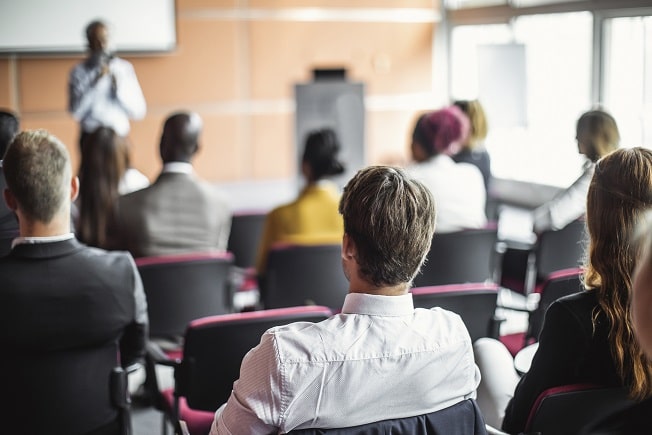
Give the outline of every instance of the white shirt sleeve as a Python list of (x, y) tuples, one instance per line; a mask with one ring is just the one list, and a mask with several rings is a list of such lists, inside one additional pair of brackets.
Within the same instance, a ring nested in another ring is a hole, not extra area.
[(276, 357), (277, 353), (273, 334), (266, 333), (262, 336), (260, 344), (247, 353), (242, 362), (239, 381), (234, 382), (233, 390), (226, 404), (218, 409), (210, 431), (210, 435), (239, 434), (264, 435), (278, 432), (283, 404), (281, 398), (282, 391), (281, 378), (281, 372)]
[(127, 60), (120, 63), (120, 68), (116, 68), (113, 72), (116, 82), (116, 90), (117, 88), (116, 98), (124, 109), (130, 118), (135, 120), (142, 119), (146, 113), (146, 105), (144, 97), (133, 67)]
[(535, 233), (540, 233), (545, 230), (557, 230), (561, 229), (574, 220), (580, 217), (585, 213), (586, 205), (586, 198), (595, 167), (591, 164), (575, 182), (558, 196), (534, 210), (533, 215), (533, 224)]

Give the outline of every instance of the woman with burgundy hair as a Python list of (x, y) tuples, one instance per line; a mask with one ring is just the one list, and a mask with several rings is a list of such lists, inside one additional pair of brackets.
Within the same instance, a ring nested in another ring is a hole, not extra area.
[(459, 150), (469, 131), (469, 120), (458, 107), (451, 106), (436, 111), (423, 114), (418, 118), (413, 131), (411, 148), (413, 163), (406, 168), (413, 176), (423, 182), (431, 191), (435, 199), (437, 211), (437, 233), (443, 233), (486, 226), (487, 220), (485, 212), (486, 196), (483, 176), (477, 167), (468, 163), (456, 163), (451, 157)]

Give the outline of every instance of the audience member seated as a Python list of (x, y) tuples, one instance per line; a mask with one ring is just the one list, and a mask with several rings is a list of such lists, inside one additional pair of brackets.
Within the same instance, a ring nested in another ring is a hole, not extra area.
[[(13, 138), (19, 132), (19, 120), (16, 115), (8, 111), (0, 110), (0, 191), (4, 191), (6, 185), (3, 173), (2, 159), (5, 153), (7, 147)], [(18, 222), (14, 212), (8, 208), (4, 201), (0, 201), (0, 239), (9, 241), (8, 240), (18, 235)], [(0, 245), (0, 255), (5, 254), (5, 248)]]
[(578, 119), (576, 129), (576, 138), (578, 145), (578, 152), (586, 157), (582, 175), (573, 184), (558, 194), (550, 201), (538, 207), (533, 213), (533, 231), (538, 234), (545, 230), (559, 230), (571, 222), (583, 216), (585, 212), (586, 196), (595, 167), (595, 163), (602, 157), (618, 148), (620, 138), (618, 129), (614, 117), (602, 110), (587, 111)]
[[(618, 148), (619, 144), (619, 133), (614, 117), (601, 110), (586, 111), (578, 120), (576, 127), (576, 139), (578, 143), (578, 152), (585, 157), (583, 172), (579, 178), (569, 187), (561, 191), (550, 201), (536, 208), (532, 213), (533, 230), (537, 235), (547, 230), (560, 230), (572, 222), (584, 216), (586, 205), (586, 196), (597, 160)], [(509, 247), (502, 257), (502, 277), (504, 285), (518, 292), (524, 292), (528, 259), (531, 249), (523, 247)]]
[(113, 248), (129, 250), (135, 257), (151, 256), (199, 251), (226, 250), (231, 222), (231, 210), (225, 195), (218, 187), (199, 179), (194, 173), (191, 162), (200, 148), (199, 139), (202, 129), (202, 120), (198, 114), (190, 112), (179, 112), (171, 115), (165, 122), (160, 143), (160, 154), (163, 164), (162, 172), (153, 184), (148, 187), (120, 197), (115, 214), (115, 227), (110, 230), (117, 236)]
[(652, 366), (636, 341), (632, 331), (630, 304), (631, 280), (640, 251), (639, 245), (630, 242), (632, 231), (652, 204), (652, 151), (641, 148), (617, 150), (598, 161), (588, 191), (586, 217), (589, 239), (584, 279), (585, 290), (558, 300), (548, 307), (539, 339), (539, 346), (528, 372), (519, 379), (508, 351), (499, 341), (485, 338), (479, 340), (473, 345), (482, 375), (482, 381), (478, 389), (478, 403), (488, 424), (511, 433), (523, 432), (531, 407), (540, 393), (551, 387), (575, 383), (589, 383), (628, 388), (631, 399), (639, 400), (646, 399), (652, 395)]
[(459, 316), (442, 308), (424, 309), (414, 308), (409, 288), (427, 253), (434, 233), (435, 203), (428, 189), (399, 168), (372, 166), (358, 172), (345, 187), (339, 207), (344, 223), (342, 266), (350, 284), (341, 314), (319, 323), (296, 323), (267, 330), (259, 344), (246, 355), (241, 366), (240, 379), (235, 382), (230, 398), (216, 413), (211, 434), (262, 433), (285, 433), (294, 429), (347, 427), (388, 419), (419, 415), (440, 410), (475, 395), (480, 373), (474, 363), (470, 336)]
[(305, 186), (297, 198), (292, 202), (273, 209), (265, 219), (263, 231), (258, 250), (256, 266), (258, 275), (262, 277), (265, 271), (268, 251), (275, 243), (317, 244), (324, 243), (341, 243), (343, 232), (342, 219), (338, 212), (339, 190), (333, 182), (328, 180), (329, 176), (341, 174), (344, 170), (343, 164), (338, 160), (340, 144), (336, 134), (332, 129), (323, 129), (310, 132), (306, 140), (302, 159), (301, 170), (306, 182)]
[[(19, 218), (20, 232), (9, 255), (0, 259), (0, 274), (2, 281), (0, 344), (3, 350), (1, 377), (3, 391), (10, 392), (3, 403), (3, 433), (68, 433), (55, 425), (63, 406), (67, 412), (74, 406), (88, 423), (88, 413), (94, 413), (83, 400), (93, 388), (94, 382), (108, 383), (110, 379), (90, 379), (93, 367), (77, 366), (75, 376), (87, 380), (84, 391), (70, 392), (77, 399), (66, 403), (48, 403), (48, 408), (32, 409), (24, 399), (32, 395), (34, 404), (56, 399), (49, 397), (38, 397), (45, 385), (29, 385), (48, 374), (29, 373), (30, 364), (36, 358), (57, 358), (68, 353), (75, 355), (93, 347), (103, 347), (111, 343), (119, 344), (121, 362), (125, 367), (143, 358), (148, 325), (147, 307), (141, 281), (132, 256), (125, 252), (109, 252), (81, 244), (70, 231), (70, 207), (78, 192), (79, 184), (77, 177), (73, 176), (70, 159), (66, 147), (55, 137), (43, 130), (20, 132), (10, 144), (3, 161), (7, 187), (3, 194), (7, 203)], [(70, 386), (67, 379), (52, 379), (47, 388), (54, 388), (63, 395)], [(108, 423), (105, 414), (97, 417), (97, 433), (107, 433), (100, 429)], [(119, 364), (117, 353), (108, 364)], [(106, 403), (110, 403), (107, 392)]]
[(112, 218), (119, 195), (140, 189), (149, 186), (149, 180), (137, 170), (129, 167), (129, 152), (127, 142), (108, 127), (100, 127), (86, 137), (82, 144), (80, 168), (79, 172), (80, 186), (80, 194), (75, 202), (76, 210), (75, 225), (77, 237), (87, 245), (105, 248), (110, 247), (111, 235), (107, 234), (108, 225)]
[(487, 122), (484, 110), (478, 99), (474, 100), (456, 100), (453, 104), (461, 110), (468, 117), (470, 124), (470, 130), (466, 139), (461, 145), (461, 150), (452, 156), (457, 163), (463, 162), (473, 164), (481, 171), (484, 181), (486, 191), (488, 191), (492, 175), (491, 170), (491, 163), (489, 154), (484, 146), (484, 139), (486, 138), (488, 129)]
[(444, 233), (485, 226), (487, 222), (485, 211), (486, 193), (482, 174), (478, 168), (468, 163), (456, 163), (450, 156), (456, 153), (468, 134), (469, 121), (459, 108), (452, 106), (440, 110), (424, 114), (419, 117), (413, 130), (411, 149), (414, 163), (407, 168), (408, 172), (425, 184), (433, 194), (438, 207), (437, 218), (437, 233)]

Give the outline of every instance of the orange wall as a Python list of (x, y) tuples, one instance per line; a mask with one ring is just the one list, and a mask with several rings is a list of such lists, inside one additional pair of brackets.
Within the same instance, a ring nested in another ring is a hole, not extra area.
[[(203, 117), (205, 125), (201, 151), (194, 165), (202, 177), (217, 182), (290, 178), (295, 175), (294, 112), (293, 86), (310, 80), (314, 67), (345, 66), (351, 80), (364, 82), (366, 86), (366, 147), (368, 163), (383, 163), (406, 157), (409, 133), (415, 112), (434, 107), (432, 44), (437, 21), (438, 2), (431, 0), (407, 0), (388, 2), (381, 0), (177, 0), (177, 49), (172, 53), (125, 57), (134, 64), (148, 105), (146, 118), (132, 123), (133, 164), (153, 180), (160, 168), (157, 150), (161, 124), (170, 111), (181, 109), (195, 110)], [(76, 167), (78, 159), (77, 146), (78, 126), (66, 111), (68, 71), (83, 57), (31, 56), (0, 57), (0, 106), (18, 111), (24, 129), (43, 128), (50, 130), (68, 145)], [(404, 20), (396, 18), (415, 9), (421, 13), (420, 18)], [(318, 19), (307, 21), (303, 16), (318, 10)], [(380, 18), (370, 18), (380, 12)]]

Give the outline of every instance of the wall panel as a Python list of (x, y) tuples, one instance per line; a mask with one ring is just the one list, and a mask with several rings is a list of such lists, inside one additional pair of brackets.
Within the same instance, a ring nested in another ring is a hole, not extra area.
[[(177, 0), (178, 47), (173, 52), (154, 55), (135, 55), (127, 57), (134, 65), (148, 104), (148, 112), (144, 120), (132, 122), (132, 163), (153, 180), (160, 170), (158, 147), (163, 120), (172, 112), (181, 109), (196, 110), (204, 120), (203, 148), (196, 162), (196, 171), (204, 178), (217, 182), (242, 183), (268, 180), (272, 182), (293, 179), (297, 173), (295, 157), (293, 84), (309, 81), (314, 67), (346, 66), (352, 80), (366, 82), (366, 144), (369, 163), (381, 162), (388, 155), (405, 153), (406, 123), (417, 109), (431, 108), (433, 79), (432, 38), (438, 15), (438, 2), (429, 0), (406, 0), (391, 2), (376, 0), (276, 0)], [(0, 56), (0, 105), (15, 105), (25, 128), (47, 128), (68, 144), (76, 164), (78, 158), (78, 125), (66, 111), (68, 73), (81, 56), (19, 57), (15, 60)]]

